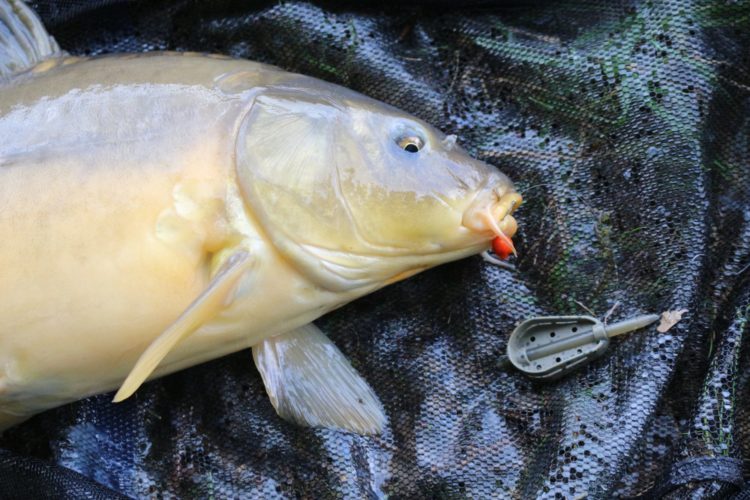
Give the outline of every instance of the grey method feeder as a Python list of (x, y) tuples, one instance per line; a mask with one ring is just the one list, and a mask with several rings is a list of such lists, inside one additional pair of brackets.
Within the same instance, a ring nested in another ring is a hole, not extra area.
[(659, 320), (660, 316), (655, 314), (640, 316), (606, 326), (600, 321), (590, 316), (552, 316), (532, 318), (521, 322), (511, 334), (507, 348), (507, 356), (500, 357), (501, 366), (506, 367), (511, 364), (531, 378), (541, 380), (555, 380), (601, 356), (607, 349), (611, 338), (643, 328)]

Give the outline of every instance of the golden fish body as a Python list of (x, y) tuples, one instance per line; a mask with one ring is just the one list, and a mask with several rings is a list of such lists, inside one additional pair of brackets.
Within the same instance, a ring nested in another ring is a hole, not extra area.
[[(12, 73), (0, 88), (0, 430), (45, 409), (121, 386), (118, 400), (130, 395), (142, 381), (252, 346), (256, 362), (278, 413), (299, 422), (376, 433), (385, 420), (376, 397), (330, 342), (309, 324), (313, 319), (360, 296), (429, 267), (480, 252), (500, 230), (512, 237), (516, 225), (510, 214), (520, 199), (505, 176), (470, 158), (448, 138), (417, 119), (341, 87), (252, 62), (212, 56), (166, 53), (81, 59), (43, 53), (39, 63), (24, 72)], [(327, 365), (341, 369), (322, 378), (340, 384), (303, 395), (287, 390), (301, 378), (316, 378)], [(361, 410), (330, 395), (339, 393), (366, 406)]]
[(261, 336), (305, 323), (341, 301), (335, 294), (318, 293), (313, 305), (305, 294), (311, 286), (266, 244), (256, 223), (247, 216), (234, 181), (234, 136), (247, 103), (217, 89), (216, 78), (232, 70), (241, 72), (248, 87), (264, 83), (262, 75), (279, 73), (250, 62), (172, 55), (138, 58), (116, 57), (79, 61), (58, 66), (0, 91), (0, 244), (0, 298), (0, 394), (3, 413), (23, 414), (117, 387), (150, 342), (183, 312), (207, 285), (229, 239), (240, 238), (264, 264), (253, 275), (253, 287), (263, 292), (248, 296), (246, 307), (253, 311), (251, 326), (243, 324), (244, 314), (230, 308), (208, 328), (199, 329), (176, 348), (155, 372), (162, 374), (256, 344)]

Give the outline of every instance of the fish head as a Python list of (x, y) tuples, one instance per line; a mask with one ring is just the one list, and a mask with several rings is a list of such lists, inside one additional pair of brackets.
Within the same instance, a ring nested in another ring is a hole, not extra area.
[(314, 80), (302, 79), (295, 84), (271, 89), (257, 97), (239, 129), (236, 154), (239, 183), (247, 204), (276, 248), (317, 285), (335, 291), (378, 288), (433, 266), (488, 250), (493, 238), (503, 238), (509, 243), (517, 227), (511, 212), (522, 202), (509, 178), (495, 168), (472, 158), (457, 144), (455, 136), (448, 136), (421, 120), (399, 110), (346, 89)]

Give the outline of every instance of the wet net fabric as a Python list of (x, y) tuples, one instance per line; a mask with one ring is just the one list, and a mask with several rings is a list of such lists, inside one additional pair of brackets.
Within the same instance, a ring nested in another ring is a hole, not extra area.
[[(172, 50), (222, 53), (269, 63), (338, 83), (402, 108), (457, 136), (466, 149), (513, 177), (526, 202), (518, 212), (517, 269), (511, 272), (472, 258), (423, 273), (344, 307), (317, 322), (373, 386), (390, 418), (386, 431), (378, 438), (296, 427), (276, 417), (247, 350), (145, 385), (126, 403), (110, 405), (111, 395), (95, 397), (45, 413), (6, 433), (0, 443), (0, 498), (56, 497), (251, 498), (495, 498), (728, 497), (740, 493), (750, 474), (745, 457), (750, 456), (750, 342), (747, 338), (750, 313), (750, 2), (670, 0), (630, 1), (471, 2), (460, 9), (449, 2), (373, 3), (356, 7), (335, 3), (217, 1), (113, 2), (71, 1), (32, 3), (62, 47), (73, 54)], [(560, 381), (538, 384), (496, 363), (516, 322), (540, 314), (593, 314), (613, 321), (637, 314), (687, 308), (686, 318), (666, 334), (651, 329), (614, 340), (604, 357)]]

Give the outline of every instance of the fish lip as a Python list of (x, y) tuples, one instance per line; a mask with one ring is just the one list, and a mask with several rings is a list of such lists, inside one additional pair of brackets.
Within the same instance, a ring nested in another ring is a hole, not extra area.
[(490, 239), (495, 236), (509, 239), (515, 234), (517, 224), (512, 215), (522, 201), (522, 197), (511, 184), (511, 187), (499, 186), (489, 189), (480, 190), (476, 195), (465, 211), (462, 218), (462, 225), (473, 232), (486, 235)]

